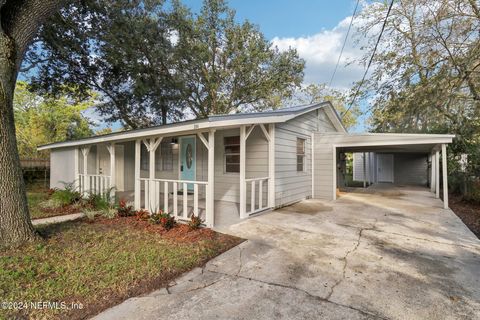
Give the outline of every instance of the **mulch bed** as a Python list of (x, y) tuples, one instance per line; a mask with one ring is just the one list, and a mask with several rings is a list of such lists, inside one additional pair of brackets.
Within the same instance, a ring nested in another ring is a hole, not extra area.
[[(159, 224), (152, 224), (146, 220), (140, 220), (133, 216), (130, 217), (116, 217), (112, 219), (102, 217), (98, 217), (90, 222), (94, 222), (110, 225), (124, 225), (131, 226), (138, 229), (142, 229), (146, 231), (161, 234), (162, 238), (184, 243), (194, 243), (203, 240), (211, 240), (219, 236), (224, 235), (207, 228), (192, 229), (187, 224), (177, 223), (172, 229), (168, 230), (163, 227)], [(90, 221), (87, 218), (86, 221)]]
[(459, 196), (453, 195), (449, 195), (449, 206), (454, 212), (473, 233), (480, 239), (480, 204), (466, 201)]

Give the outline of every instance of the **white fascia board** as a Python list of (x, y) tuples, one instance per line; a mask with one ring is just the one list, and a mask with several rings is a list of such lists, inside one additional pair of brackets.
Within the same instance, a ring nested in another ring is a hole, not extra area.
[(128, 132), (88, 138), (74, 141), (67, 141), (38, 147), (37, 150), (43, 150), (60, 148), (103, 143), (117, 141), (127, 141), (154, 136), (182, 134), (207, 131), (212, 128), (221, 128), (234, 127), (244, 125), (267, 123), (279, 123), (287, 121), (295, 117), (295, 115), (274, 115), (266, 117), (264, 116), (216, 121), (204, 121), (177, 125), (173, 126), (159, 127), (141, 130), (136, 130)]
[(367, 146), (365, 147), (372, 146), (383, 146), (406, 145), (429, 144), (438, 144), (447, 143), (447, 144), (452, 142), (452, 138), (447, 137), (441, 138), (443, 137), (432, 137), (432, 138), (408, 140), (403, 139), (403, 140), (378, 141), (364, 142), (358, 142), (350, 143), (346, 142), (344, 143), (340, 142), (335, 144), (336, 147), (358, 147)]

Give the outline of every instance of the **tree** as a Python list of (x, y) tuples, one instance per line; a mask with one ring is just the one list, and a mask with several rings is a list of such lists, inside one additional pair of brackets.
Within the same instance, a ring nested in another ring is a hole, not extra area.
[(293, 49), (281, 52), (269, 42), (265, 38), (258, 28), (247, 21), (240, 24), (235, 21), (235, 14), (233, 10), (229, 9), (224, 0), (205, 0), (199, 16), (188, 16), (184, 23), (177, 26), (178, 40), (176, 47), (177, 58), (179, 62), (177, 72), (183, 84), (183, 90), (180, 103), (188, 107), (196, 117), (205, 117), (212, 114), (225, 114), (242, 111), (249, 108), (258, 109), (273, 107), (267, 104), (273, 96), (289, 97), (300, 84), (303, 78), (304, 61), (298, 57), (297, 52)]
[[(93, 90), (99, 93), (98, 111), (109, 122), (121, 121), (126, 128), (138, 128), (161, 124), (179, 119), (182, 114), (175, 103), (180, 91), (174, 72), (172, 26), (178, 14), (165, 9), (165, 1), (161, 0), (146, 1), (142, 0), (87, 0), (72, 3), (53, 16), (38, 36), (36, 45), (29, 50), (24, 68), (25, 72), (35, 67), (36, 72), (31, 75), (32, 87), (42, 93), (61, 95), (65, 94), (65, 88), (75, 88), (75, 92), (68, 92), (78, 98)], [(176, 5), (174, 10), (181, 10), (182, 6)]]
[(325, 84), (311, 84), (298, 89), (292, 98), (285, 101), (282, 103), (289, 105), (296, 105), (320, 103), (326, 101), (330, 101), (337, 112), (342, 118), (342, 122), (347, 130), (353, 127), (357, 124), (357, 119), (361, 113), (359, 106), (355, 104), (350, 108), (349, 112), (345, 113), (347, 109), (350, 98), (349, 93), (340, 91), (332, 88), (328, 88)]
[(45, 151), (37, 151), (37, 146), (45, 144), (91, 136), (92, 132), (89, 122), (81, 113), (93, 105), (93, 98), (83, 102), (77, 103), (64, 96), (59, 98), (41, 97), (31, 92), (27, 88), (27, 83), (19, 81), (16, 86), (13, 105), (19, 154), (21, 159), (36, 158), (43, 158), (48, 159), (48, 153)]
[[(364, 90), (372, 102), (372, 127), (373, 131), (445, 133), (456, 133), (456, 138), (449, 148), (451, 160), (457, 160), (463, 152), (468, 154), (469, 164), (465, 174), (480, 176), (480, 36), (480, 13), (477, 2), (472, 0), (402, 0), (395, 3), (388, 19), (381, 43), (373, 60), (374, 71), (365, 83)], [(363, 23), (359, 30), (361, 34), (369, 34), (369, 30), (375, 30), (365, 47), (366, 53), (361, 62), (370, 58), (379, 27), (383, 22), (387, 8), (384, 2), (377, 2), (365, 7), (360, 16)], [(458, 170), (457, 161), (449, 161), (451, 169)]]
[(16, 245), (26, 241), (33, 240), (37, 237), (30, 220), (25, 190), (18, 153), (15, 132), (13, 105), (13, 99), (16, 80), (24, 54), (35, 35), (39, 27), (51, 14), (57, 10), (62, 1), (57, 0), (25, 0), (21, 1), (7, 0), (0, 0), (0, 129), (0, 182), (0, 194), (2, 198), (0, 205), (0, 246)]

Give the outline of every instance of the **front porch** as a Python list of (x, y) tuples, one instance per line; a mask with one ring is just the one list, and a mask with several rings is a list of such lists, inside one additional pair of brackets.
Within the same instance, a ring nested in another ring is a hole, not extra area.
[(161, 210), (169, 212), (179, 221), (189, 220), (192, 214), (199, 216), (208, 227), (227, 225), (238, 221), (250, 215), (275, 207), (274, 176), (274, 139), (275, 125), (253, 124), (214, 130), (185, 132), (181, 134), (143, 137), (134, 140), (99, 143), (80, 147), (75, 151), (76, 185), (83, 194), (93, 193), (102, 194), (115, 192), (117, 199), (123, 199), (133, 203), (136, 210), (146, 210), (150, 212)]

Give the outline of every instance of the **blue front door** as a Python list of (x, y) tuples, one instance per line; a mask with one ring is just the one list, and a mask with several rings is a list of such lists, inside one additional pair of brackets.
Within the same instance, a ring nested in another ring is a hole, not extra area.
[[(192, 137), (184, 137), (180, 138), (180, 179), (183, 180), (196, 181), (196, 137), (194, 136)], [(188, 190), (193, 190), (194, 187), (193, 184), (188, 184)], [(180, 188), (184, 188), (181, 185)]]

